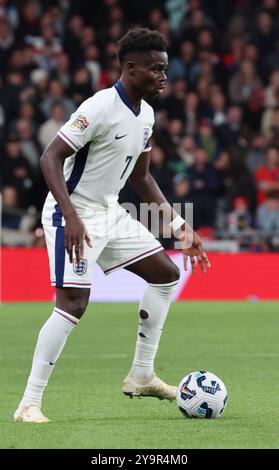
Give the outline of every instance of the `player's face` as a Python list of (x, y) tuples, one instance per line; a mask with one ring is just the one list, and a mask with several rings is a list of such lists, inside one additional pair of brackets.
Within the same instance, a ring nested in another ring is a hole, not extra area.
[(166, 83), (166, 73), (165, 73), (168, 63), (168, 57), (166, 52), (152, 51), (148, 53), (143, 53), (139, 54), (134, 66), (133, 83), (134, 88), (141, 93), (141, 95), (148, 98), (152, 98), (161, 93), (165, 87)]

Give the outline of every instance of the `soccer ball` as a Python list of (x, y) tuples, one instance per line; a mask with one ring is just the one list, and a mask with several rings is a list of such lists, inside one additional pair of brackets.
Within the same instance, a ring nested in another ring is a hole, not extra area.
[(197, 371), (189, 374), (182, 379), (178, 387), (176, 401), (179, 408), (185, 417), (194, 418), (206, 418), (204, 419), (217, 418), (224, 411), (227, 401), (227, 391), (225, 385), (217, 376), (210, 372), (202, 371)]

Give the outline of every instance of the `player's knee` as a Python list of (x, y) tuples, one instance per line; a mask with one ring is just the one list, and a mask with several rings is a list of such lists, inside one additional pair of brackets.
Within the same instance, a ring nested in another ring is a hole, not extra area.
[(88, 303), (89, 297), (90, 296), (81, 291), (80, 292), (78, 291), (75, 296), (75, 297), (71, 299), (72, 305), (72, 307), (71, 307), (75, 313), (74, 314), (77, 318), (81, 318), (81, 316), (85, 313)]
[(179, 280), (180, 276), (180, 272), (179, 268), (175, 265), (174, 265), (169, 269), (168, 276), (168, 281), (165, 282), (169, 283), (174, 282)]
[(64, 310), (68, 313), (76, 317), (76, 318), (80, 318), (84, 313), (86, 309), (88, 304), (90, 291), (86, 289), (79, 289), (75, 288), (75, 289), (68, 288), (58, 292), (57, 301), (57, 306)]
[(83, 298), (79, 298), (81, 299), (76, 299), (73, 303), (72, 307), (74, 312), (73, 315), (77, 317), (77, 318), (81, 318), (81, 317), (85, 312), (88, 304), (88, 300)]
[(158, 283), (163, 284), (167, 284), (175, 282), (179, 280), (180, 276), (180, 271), (178, 267), (174, 264), (172, 263), (166, 268), (158, 273), (157, 280)]

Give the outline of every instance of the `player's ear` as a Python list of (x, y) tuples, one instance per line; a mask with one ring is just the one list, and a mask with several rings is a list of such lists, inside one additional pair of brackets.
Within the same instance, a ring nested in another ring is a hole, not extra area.
[(135, 62), (130, 60), (131, 61), (127, 61), (126, 64), (126, 66), (127, 70), (130, 75), (134, 75), (135, 71)]

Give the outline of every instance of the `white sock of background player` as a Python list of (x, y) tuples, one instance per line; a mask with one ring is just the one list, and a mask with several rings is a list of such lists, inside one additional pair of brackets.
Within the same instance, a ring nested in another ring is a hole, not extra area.
[(143, 380), (151, 376), (154, 372), (154, 361), (157, 351), (164, 323), (168, 313), (172, 298), (172, 296), (175, 291), (178, 281), (166, 284), (148, 284), (139, 306), (139, 321), (138, 336), (133, 364), (129, 374)]

